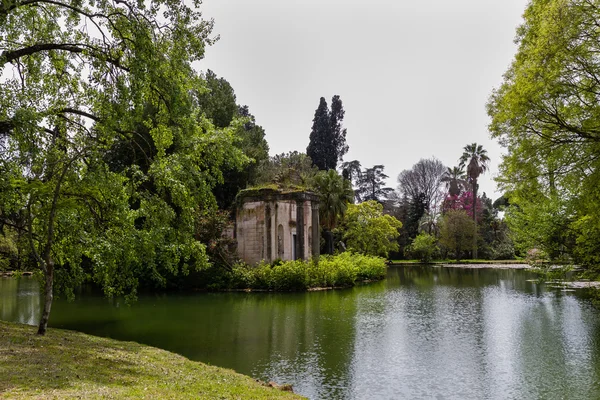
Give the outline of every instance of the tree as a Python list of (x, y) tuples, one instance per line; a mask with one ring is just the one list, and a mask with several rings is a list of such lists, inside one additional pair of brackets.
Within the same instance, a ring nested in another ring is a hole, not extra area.
[(408, 252), (419, 259), (422, 263), (428, 263), (431, 261), (432, 257), (438, 250), (435, 236), (431, 235), (427, 233), (423, 232), (418, 235), (413, 241), (409, 247)]
[(362, 202), (371, 200), (379, 202), (383, 202), (386, 197), (393, 189), (388, 187), (384, 187), (385, 181), (388, 177), (383, 171), (385, 167), (382, 165), (376, 165), (371, 168), (367, 168), (362, 171), (358, 179), (358, 196)]
[(466, 212), (472, 219), (475, 214), (477, 219), (476, 222), (478, 223), (480, 219), (482, 210), (483, 209), (482, 204), (481, 198), (477, 196), (475, 207), (473, 207), (473, 197), (471, 191), (466, 191), (461, 194), (457, 196), (448, 195), (444, 200), (442, 204), (442, 213), (446, 213), (450, 210), (461, 210)]
[(448, 193), (451, 196), (457, 196), (459, 195), (468, 188), (467, 178), (463, 167), (456, 166), (451, 168), (447, 166), (447, 170), (444, 173), (441, 180), (445, 185)]
[(358, 252), (367, 255), (373, 255), (386, 257), (390, 251), (395, 251), (399, 248), (396, 240), (399, 235), (398, 231), (402, 226), (401, 222), (392, 216), (383, 214), (383, 207), (380, 203), (370, 200), (356, 205), (350, 204), (344, 218), (343, 229), (344, 232), (343, 237), (347, 242), (347, 246), (349, 250)]
[(282, 153), (274, 156), (265, 161), (259, 166), (258, 171), (257, 184), (275, 184), (281, 187), (287, 187), (294, 186), (309, 190), (314, 188), (314, 180), (319, 171), (313, 164), (311, 159), (305, 154), (295, 151), (287, 153)]
[(360, 196), (360, 192), (358, 188), (359, 183), (362, 175), (361, 164), (358, 160), (354, 160), (347, 162), (343, 162), (341, 166), (342, 174), (343, 178), (351, 182), (354, 189), (354, 196), (356, 202), (361, 202)]
[(401, 195), (406, 195), (410, 198), (414, 199), (420, 194), (424, 195), (427, 210), (434, 211), (443, 198), (443, 194), (441, 190), (442, 181), (446, 168), (437, 158), (433, 157), (430, 159), (421, 159), (409, 170), (405, 170), (400, 173), (397, 178), (398, 184), (398, 189)]
[[(72, 295), (73, 289), (89, 274), (104, 290), (107, 295), (135, 294), (139, 281), (145, 279), (164, 285), (165, 273), (184, 274), (191, 268), (201, 268), (208, 265), (205, 246), (194, 239), (195, 216), (199, 209), (214, 207), (211, 188), (222, 179), (220, 168), (224, 161), (241, 164), (246, 158), (233, 146), (233, 129), (216, 130), (195, 105), (190, 93), (204, 84), (191, 68), (191, 63), (203, 57), (205, 45), (211, 43), (212, 22), (202, 20), (194, 1), (194, 9), (182, 3), (157, 0), (141, 3), (127, 1), (103, 2), (18, 1), (3, 2), (0, 7), (0, 74), (5, 77), (0, 89), (0, 135), (7, 146), (1, 146), (0, 171), (15, 171), (9, 179), (9, 191), (17, 198), (18, 210), (26, 222), (30, 251), (44, 277), (44, 303), (38, 333), (45, 334), (55, 291)], [(106, 154), (125, 143), (138, 151), (134, 159), (118, 164), (110, 162)]]
[(227, 80), (222, 77), (220, 78), (210, 69), (204, 74), (205, 86), (199, 89), (196, 94), (196, 99), (199, 108), (206, 117), (211, 120), (216, 127), (220, 128), (224, 128), (229, 126), (236, 115), (238, 111), (238, 107), (234, 90)]
[(600, 115), (597, 104), (600, 91), (600, 62), (597, 56), (600, 46), (600, 33), (597, 28), (600, 12), (597, 1), (577, 0), (570, 1), (546, 0), (535, 0), (530, 2), (524, 14), (524, 22), (517, 32), (518, 52), (504, 78), (504, 82), (492, 95), (488, 104), (488, 113), (492, 119), (490, 126), (491, 133), (507, 150), (500, 166), (499, 184), (508, 197), (507, 220), (514, 234), (516, 245), (522, 249), (527, 246), (535, 246), (553, 257), (567, 257), (582, 265), (597, 266), (600, 262), (594, 255), (600, 247), (600, 238), (596, 228), (600, 219), (598, 204), (598, 185), (600, 181)]
[(474, 221), (467, 215), (465, 211), (459, 210), (450, 210), (442, 217), (442, 221), (440, 225), (440, 242), (444, 247), (453, 252), (457, 261), (460, 261), (463, 252), (469, 249), (469, 248), (472, 243), (476, 225)]
[(250, 112), (248, 106), (241, 106), (236, 104), (236, 96), (233, 88), (225, 78), (218, 78), (213, 71), (208, 70), (204, 76), (205, 80), (205, 87), (198, 88), (195, 94), (195, 98), (199, 108), (205, 117), (212, 121), (217, 128), (224, 128), (235, 125), (236, 146), (249, 158), (249, 162), (242, 168), (234, 161), (230, 166), (227, 159), (222, 169), (223, 177), (223, 182), (216, 185), (213, 191), (219, 207), (223, 209), (230, 208), (240, 190), (256, 183), (258, 165), (269, 158), (269, 148), (265, 138), (264, 128), (256, 124), (255, 118)]
[[(476, 204), (478, 185), (477, 181), (479, 176), (487, 170), (489, 162), (489, 157), (487, 156), (487, 152), (481, 145), (477, 145), (477, 143), (473, 143), (465, 146), (462, 156), (460, 158), (460, 168), (467, 166), (466, 170), (469, 183), (471, 184), (472, 190), (472, 198), (473, 200), (471, 204)], [(473, 258), (477, 259), (477, 233), (476, 230), (473, 239)], [(476, 229), (477, 212), (475, 208), (472, 216), (475, 228)]]
[(313, 124), (309, 139), (309, 144), (307, 148), (307, 154), (312, 160), (315, 166), (322, 170), (336, 169), (338, 163), (348, 151), (348, 147), (346, 143), (346, 129), (342, 127), (342, 123), (345, 112), (340, 97), (336, 95), (332, 97), (331, 111), (329, 111), (325, 98), (321, 97), (319, 105), (315, 113)]
[(410, 240), (414, 239), (417, 235), (419, 231), (421, 218), (427, 213), (427, 204), (425, 194), (421, 193), (414, 198), (410, 198), (406, 197), (405, 205), (407, 208), (406, 219), (402, 221), (404, 225), (404, 229), (407, 234), (407, 238)]
[(315, 190), (319, 193), (320, 199), (319, 206), (320, 222), (324, 229), (324, 234), (326, 242), (327, 254), (333, 254), (333, 240), (332, 231), (337, 227), (338, 221), (344, 217), (348, 206), (353, 201), (354, 195), (350, 181), (346, 180), (334, 170), (320, 171), (315, 178)]

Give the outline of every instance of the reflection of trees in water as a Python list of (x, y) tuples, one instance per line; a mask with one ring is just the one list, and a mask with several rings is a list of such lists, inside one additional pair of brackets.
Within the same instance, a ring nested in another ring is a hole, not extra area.
[(10, 321), (33, 325), (39, 323), (40, 313), (39, 283), (34, 279), (29, 277), (23, 277), (19, 278), (0, 278), (0, 319)]
[(420, 287), (439, 285), (443, 285), (457, 287), (472, 287), (499, 286), (505, 290), (515, 290), (533, 294), (541, 294), (539, 286), (532, 282), (526, 280), (537, 278), (535, 274), (529, 271), (514, 269), (472, 268), (438, 267), (436, 266), (412, 265), (408, 266), (390, 267), (388, 274), (389, 279), (388, 282), (389, 286), (394, 286), (399, 284), (410, 285), (416, 285)]
[(252, 359), (258, 361), (252, 368), (252, 374), (263, 379), (273, 379), (277, 381), (294, 383), (296, 390), (312, 398), (342, 398), (346, 396), (346, 389), (350, 384), (349, 368), (353, 353), (354, 343), (354, 321), (356, 309), (356, 299), (352, 289), (292, 295), (288, 294), (265, 296), (259, 303), (252, 306), (256, 309), (268, 310), (269, 320), (264, 324), (253, 323), (251, 329), (257, 330), (257, 336), (261, 335), (260, 331), (267, 330), (269, 335), (262, 347), (254, 348), (262, 354), (255, 354)]
[(108, 303), (100, 297), (84, 296), (72, 303), (58, 301), (53, 311), (53, 326), (77, 330), (122, 340), (132, 340), (173, 351), (192, 359), (235, 370), (262, 380), (273, 380), (280, 383), (293, 383), (296, 389), (312, 398), (343, 398), (350, 379), (348, 371), (352, 356), (354, 336), (355, 294), (353, 289), (306, 293), (213, 293), (159, 296), (142, 296), (130, 307)]
[[(71, 304), (60, 298), (54, 305), (51, 325), (124, 340), (133, 340), (174, 351), (192, 359), (230, 368), (261, 379), (294, 384), (296, 390), (312, 398), (384, 398), (433, 398), (439, 393), (453, 394), (458, 386), (473, 398), (600, 398), (600, 362), (600, 316), (575, 296), (544, 292), (544, 287), (525, 280), (531, 278), (527, 271), (426, 267), (390, 267), (388, 280), (348, 290), (308, 293), (210, 293), (183, 295), (176, 294), (143, 296), (129, 308), (117, 299), (110, 301), (86, 292)], [(0, 283), (0, 319), (16, 320), (39, 319), (39, 299), (37, 282), (30, 280), (2, 279)], [(31, 290), (36, 296), (17, 296)]]

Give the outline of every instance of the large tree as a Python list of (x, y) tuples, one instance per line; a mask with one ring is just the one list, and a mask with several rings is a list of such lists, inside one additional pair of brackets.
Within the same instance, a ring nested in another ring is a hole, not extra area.
[(451, 167), (453, 168), (448, 167), (444, 173), (441, 180), (445, 185), (447, 192), (449, 196), (457, 196), (461, 194), (468, 187), (467, 178), (463, 167), (457, 166)]
[(216, 186), (213, 191), (220, 208), (227, 209), (231, 207), (238, 192), (248, 186), (256, 183), (258, 166), (268, 159), (269, 148), (265, 138), (264, 128), (256, 124), (255, 118), (250, 112), (248, 106), (241, 106), (236, 104), (236, 96), (232, 87), (225, 78), (219, 78), (213, 71), (209, 70), (204, 76), (206, 81), (204, 87), (200, 87), (196, 92), (196, 99), (198, 107), (206, 118), (210, 119), (217, 128), (225, 128), (235, 124), (236, 146), (249, 158), (249, 162), (241, 169), (234, 159), (230, 164), (226, 159), (223, 168), (223, 181)]
[(462, 254), (470, 248), (476, 228), (475, 222), (462, 210), (449, 210), (442, 218), (440, 229), (440, 243), (449, 251), (453, 252), (456, 260), (458, 261), (462, 258)]
[(600, 209), (599, 205), (600, 159), (600, 61), (597, 56), (600, 51), (600, 31), (597, 24), (600, 19), (600, 3), (596, 0), (532, 0), (524, 13), (524, 22), (517, 31), (518, 52), (504, 78), (503, 84), (492, 95), (487, 109), (492, 119), (489, 130), (507, 150), (500, 167), (499, 182), (511, 205), (507, 208), (507, 220), (513, 229), (518, 246), (540, 248), (553, 257), (573, 257), (576, 262), (586, 265), (600, 265)]
[(309, 139), (309, 144), (307, 148), (307, 155), (312, 159), (314, 164), (321, 170), (325, 170), (336, 169), (338, 163), (348, 151), (348, 147), (346, 143), (346, 130), (342, 125), (343, 120), (345, 113), (340, 96), (335, 94), (332, 99), (331, 110), (329, 110), (325, 98), (321, 97), (319, 105), (315, 112), (312, 128)]
[(383, 207), (380, 203), (370, 200), (356, 205), (350, 204), (343, 221), (344, 238), (347, 242), (347, 246), (349, 250), (368, 255), (373, 255), (387, 257), (390, 251), (394, 251), (398, 250), (398, 244), (396, 240), (400, 234), (398, 230), (402, 227), (402, 223), (392, 216), (383, 213)]
[(427, 211), (433, 214), (437, 213), (437, 208), (443, 198), (442, 185), (443, 187), (443, 178), (446, 171), (446, 168), (437, 158), (433, 157), (429, 159), (422, 159), (413, 165), (411, 169), (402, 171), (398, 176), (398, 189), (401, 195), (405, 195), (412, 199), (416, 199), (419, 195), (423, 195)]
[[(68, 293), (88, 274), (101, 286), (107, 295), (133, 294), (142, 276), (164, 285), (165, 273), (184, 273), (191, 267), (199, 268), (208, 265), (205, 246), (193, 238), (197, 210), (214, 206), (211, 188), (222, 179), (220, 167), (225, 159), (241, 163), (245, 158), (233, 145), (233, 129), (217, 130), (195, 105), (191, 93), (204, 84), (191, 68), (191, 63), (202, 58), (213, 23), (202, 20), (195, 1), (192, 8), (181, 2), (161, 0), (104, 2), (39, 0), (11, 0), (0, 3), (0, 75), (4, 76), (0, 91), (1, 172), (11, 171), (7, 178), (13, 210), (17, 208), (25, 220), (30, 251), (44, 278), (44, 303), (38, 333), (45, 334), (55, 289)], [(110, 163), (108, 154), (124, 143), (137, 153), (135, 162)]]
[(345, 179), (334, 170), (322, 171), (315, 177), (315, 190), (319, 193), (320, 199), (319, 208), (320, 222), (324, 230), (323, 235), (325, 238), (326, 243), (325, 247), (328, 254), (333, 254), (334, 247), (332, 231), (336, 228), (338, 223), (345, 215), (348, 205), (353, 202), (354, 197), (351, 182)]
[(359, 201), (366, 201), (373, 200), (381, 203), (386, 199), (387, 195), (393, 191), (393, 189), (385, 186), (385, 180), (389, 177), (383, 172), (385, 167), (382, 165), (375, 165), (371, 168), (366, 168), (363, 170), (358, 178), (358, 193)]
[[(463, 154), (460, 158), (460, 168), (464, 168), (466, 166), (467, 177), (472, 189), (472, 203), (470, 204), (476, 205), (478, 185), (478, 179), (480, 175), (486, 171), (490, 160), (487, 154), (487, 150), (484, 149), (482, 145), (477, 145), (477, 143), (473, 143), (465, 146), (463, 150)], [(477, 231), (473, 236), (473, 258), (477, 259)], [(473, 207), (473, 218), (475, 229), (477, 229), (477, 216), (476, 207)]]

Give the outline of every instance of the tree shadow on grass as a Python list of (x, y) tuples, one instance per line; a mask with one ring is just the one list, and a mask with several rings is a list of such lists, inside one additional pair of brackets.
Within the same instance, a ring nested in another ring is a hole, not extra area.
[(112, 340), (90, 336), (79, 333), (49, 329), (46, 336), (37, 336), (35, 327), (0, 322), (0, 394), (15, 388), (20, 392), (36, 392), (50, 390), (76, 390), (83, 387), (93, 391), (107, 387), (125, 387), (132, 386), (139, 382), (165, 379), (159, 363), (159, 359), (152, 354), (144, 354), (144, 347), (136, 343), (128, 342), (117, 342)]

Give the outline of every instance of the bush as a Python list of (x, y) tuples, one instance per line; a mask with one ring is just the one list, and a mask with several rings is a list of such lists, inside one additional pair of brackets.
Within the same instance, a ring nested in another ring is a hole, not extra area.
[(212, 289), (254, 289), (280, 291), (296, 291), (319, 287), (345, 287), (352, 286), (361, 281), (370, 280), (379, 280), (385, 278), (386, 268), (385, 260), (379, 257), (356, 254), (346, 252), (335, 256), (323, 255), (318, 262), (300, 260), (279, 262), (275, 264), (262, 263), (255, 267), (244, 264), (239, 264), (233, 267), (231, 271), (225, 273), (225, 278), (214, 284), (208, 286)]
[(430, 262), (434, 254), (439, 250), (437, 246), (435, 237), (424, 232), (416, 237), (408, 248), (408, 252), (414, 257), (418, 258), (421, 262), (426, 263)]

